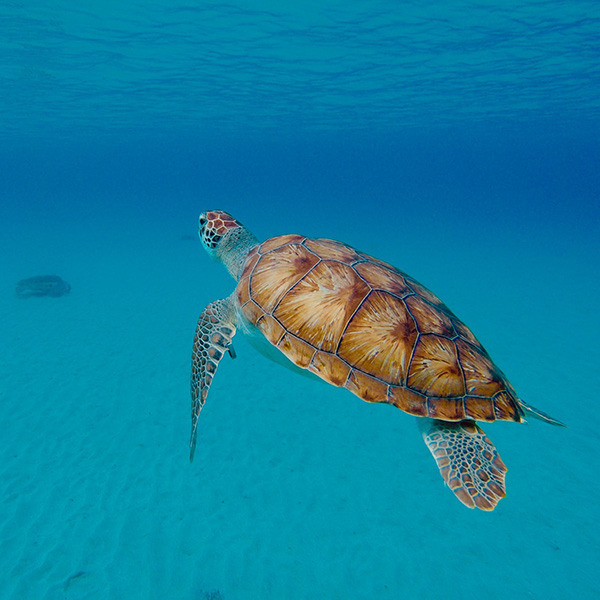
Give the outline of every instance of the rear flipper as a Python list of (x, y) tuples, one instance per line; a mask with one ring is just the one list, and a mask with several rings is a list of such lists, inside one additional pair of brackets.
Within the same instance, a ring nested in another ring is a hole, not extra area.
[(543, 421), (549, 424), (559, 426), (566, 427), (566, 425), (560, 421), (551, 417), (545, 413), (538, 409), (527, 404), (519, 398), (519, 404), (521, 409), (525, 416), (531, 416), (535, 418)]
[(507, 470), (496, 449), (484, 432), (474, 421), (466, 420), (458, 422), (449, 422), (420, 417), (417, 421), (424, 440), (436, 461), (443, 479), (460, 501), (468, 507), (489, 511), (493, 510), (498, 502), (505, 496), (505, 474)]

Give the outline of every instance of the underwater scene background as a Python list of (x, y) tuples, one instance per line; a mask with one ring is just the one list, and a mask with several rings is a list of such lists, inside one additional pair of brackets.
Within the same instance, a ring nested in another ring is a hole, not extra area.
[[(415, 2), (259, 1), (203, 2), (7, 1), (0, 8), (0, 599), (145, 599), (204, 600), (597, 598), (600, 550), (598, 455), (600, 192), (600, 5), (594, 1)], [(235, 285), (222, 267), (210, 261), (197, 239), (197, 215), (214, 207), (229, 211), (262, 239), (286, 233), (339, 239), (404, 270), (435, 292), (475, 333), (524, 400), (569, 425), (495, 423), (484, 426), (508, 467), (507, 496), (491, 514), (466, 509), (445, 487), (412, 417), (388, 406), (364, 403), (346, 391), (301, 377), (261, 357), (240, 334), (235, 339), (237, 360), (224, 359), (200, 419), (195, 462), (188, 461), (190, 353), (197, 317), (208, 302), (228, 295)], [(17, 282), (46, 274), (60, 276), (70, 288), (64, 295), (19, 298)]]

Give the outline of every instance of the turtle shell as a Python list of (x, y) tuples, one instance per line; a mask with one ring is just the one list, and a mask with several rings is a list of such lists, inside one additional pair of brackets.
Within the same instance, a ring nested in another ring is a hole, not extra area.
[(366, 401), (389, 403), (410, 414), (451, 421), (469, 419), (486, 421), (503, 420), (522, 421), (522, 409), (513, 388), (468, 328), (431, 292), (409, 276), (390, 265), (333, 240), (308, 238), (297, 235), (285, 235), (272, 238), (254, 248), (248, 255), (236, 292), (243, 315), (262, 332), (267, 339), (299, 367), (307, 369), (335, 386), (343, 386)]

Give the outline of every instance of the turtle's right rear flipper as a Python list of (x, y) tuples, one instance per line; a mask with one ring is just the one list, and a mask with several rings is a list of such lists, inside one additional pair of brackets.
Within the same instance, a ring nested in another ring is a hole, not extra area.
[(197, 421), (206, 399), (211, 384), (220, 361), (226, 352), (235, 357), (232, 344), (232, 339), (236, 332), (235, 311), (232, 298), (211, 302), (200, 315), (195, 333), (192, 356), (191, 390), (192, 404), (192, 428), (190, 444), (190, 461), (193, 460), (196, 442)]
[(461, 502), (469, 508), (476, 508), (490, 512), (505, 495), (505, 480), (506, 468), (495, 447), (479, 426), (473, 421), (448, 422), (419, 416), (417, 421), (425, 442), (434, 458), (445, 482)]

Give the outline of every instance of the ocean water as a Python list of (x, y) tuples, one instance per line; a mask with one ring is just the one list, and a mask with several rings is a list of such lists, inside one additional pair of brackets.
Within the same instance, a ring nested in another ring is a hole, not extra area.
[[(599, 415), (600, 173), (600, 6), (596, 1), (400, 2), (233, 0), (229, 3), (6, 1), (0, 7), (0, 599), (349, 600), (591, 599), (600, 597)], [(473, 330), (524, 400), (566, 423), (568, 428), (500, 422), (484, 426), (508, 467), (507, 496), (491, 514), (466, 509), (444, 485), (412, 417), (387, 406), (365, 403), (349, 393), (299, 376), (258, 355), (240, 334), (234, 340), (238, 359), (224, 358), (200, 419), (195, 462), (188, 463), (190, 352), (196, 321), (206, 303), (229, 295), (235, 282), (205, 254), (196, 236), (198, 213), (213, 207), (228, 210), (262, 239), (288, 232), (339, 239), (401, 268), (433, 290)], [(63, 297), (17, 298), (14, 287), (21, 278), (59, 274), (73, 289)]]

